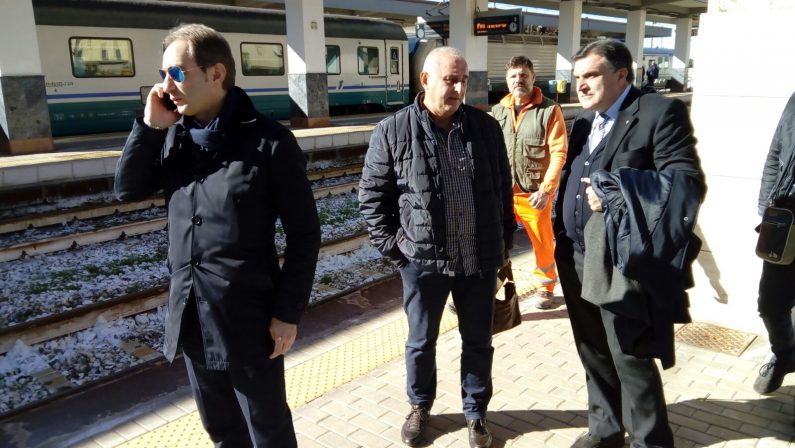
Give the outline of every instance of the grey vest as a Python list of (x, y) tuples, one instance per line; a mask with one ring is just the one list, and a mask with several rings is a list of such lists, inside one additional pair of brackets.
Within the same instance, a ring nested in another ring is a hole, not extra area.
[(543, 96), (542, 103), (526, 111), (523, 116), (516, 131), (513, 130), (513, 110), (497, 103), (492, 109), (493, 116), (499, 122), (502, 129), (512, 173), (513, 182), (524, 192), (536, 192), (543, 181), (545, 174), (550, 162), (549, 148), (547, 144), (547, 125), (554, 110), (555, 102)]

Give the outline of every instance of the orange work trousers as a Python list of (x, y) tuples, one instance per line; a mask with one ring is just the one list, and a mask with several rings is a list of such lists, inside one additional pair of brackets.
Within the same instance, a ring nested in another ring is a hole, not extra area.
[(554, 194), (550, 195), (546, 205), (543, 209), (535, 209), (529, 205), (528, 200), (530, 193), (514, 192), (514, 210), (517, 221), (521, 222), (528, 234), (532, 244), (536, 261), (535, 276), (546, 290), (553, 291), (557, 281), (557, 275), (554, 254), (554, 240), (551, 217)]

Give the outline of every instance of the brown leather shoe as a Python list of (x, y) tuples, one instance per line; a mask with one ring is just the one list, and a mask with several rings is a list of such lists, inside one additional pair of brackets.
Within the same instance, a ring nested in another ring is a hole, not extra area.
[(471, 448), (489, 448), (492, 443), (492, 437), (486, 425), (486, 419), (474, 419), (472, 420), (467, 420), (469, 439), (469, 444)]
[(571, 447), (572, 448), (620, 448), (624, 447), (624, 433), (618, 433), (605, 438), (601, 438), (588, 433), (580, 435)]
[(406, 420), (402, 426), (401, 435), (402, 440), (406, 445), (414, 447), (420, 442), (423, 430), (430, 418), (429, 410), (421, 405), (413, 405), (410, 413), (406, 416)]

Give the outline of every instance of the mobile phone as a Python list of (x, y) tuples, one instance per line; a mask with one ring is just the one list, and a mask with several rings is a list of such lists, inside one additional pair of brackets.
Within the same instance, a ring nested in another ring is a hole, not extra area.
[(167, 109), (171, 111), (175, 111), (177, 108), (176, 104), (172, 101), (169, 94), (163, 92), (163, 96), (161, 100), (162, 105)]

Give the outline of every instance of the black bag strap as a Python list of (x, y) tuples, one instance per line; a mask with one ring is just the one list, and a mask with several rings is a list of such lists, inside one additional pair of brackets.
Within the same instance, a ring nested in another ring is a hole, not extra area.
[(514, 280), (511, 263), (509, 260), (498, 272), (498, 284), (507, 281), (513, 282)]

